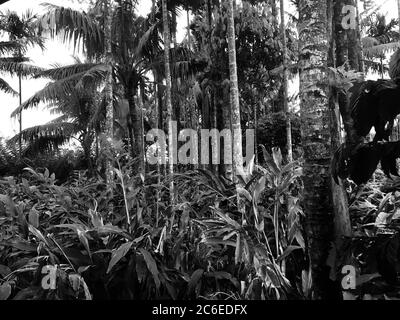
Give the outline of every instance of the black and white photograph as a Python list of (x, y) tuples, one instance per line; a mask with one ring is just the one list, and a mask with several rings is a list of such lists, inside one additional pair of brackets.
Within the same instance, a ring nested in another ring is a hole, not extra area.
[[(70, 301), (62, 308), (71, 309), (80, 301), (131, 301), (136, 317), (141, 310), (143, 319), (194, 319), (201, 317), (252, 318), (273, 304), (287, 310), (309, 302), (380, 301), (400, 300), (400, 0), (0, 0), (0, 301), (0, 307), (23, 308), (11, 301), (40, 300), (42, 307), (54, 300)], [(59, 308), (51, 316), (64, 313)]]

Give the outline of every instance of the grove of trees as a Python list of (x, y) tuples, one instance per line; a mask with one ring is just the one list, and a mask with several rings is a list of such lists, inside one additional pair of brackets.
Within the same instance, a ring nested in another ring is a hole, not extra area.
[[(19, 131), (13, 138), (0, 140), (0, 300), (50, 299), (148, 299), (355, 300), (399, 300), (398, 273), (400, 266), (400, 181), (396, 165), (400, 154), (400, 79), (400, 23), (379, 13), (381, 2), (354, 0), (152, 0), (151, 11), (144, 17), (137, 12), (143, 0), (85, 0), (86, 11), (44, 3), (44, 14), (0, 12), (0, 73), (20, 79), (18, 91), (0, 77), (0, 91), (15, 96), (16, 106), (10, 117), (19, 120)], [(58, 39), (62, 45), (73, 47), (77, 54), (70, 66), (60, 63), (49, 68), (34, 66), (26, 55), (33, 46), (45, 50), (46, 39)], [(23, 129), (24, 111), (44, 106), (55, 117), (52, 121)], [(26, 100), (22, 99), (25, 78), (48, 79), (48, 84)], [(43, 274), (47, 274), (51, 282), (43, 282)]]

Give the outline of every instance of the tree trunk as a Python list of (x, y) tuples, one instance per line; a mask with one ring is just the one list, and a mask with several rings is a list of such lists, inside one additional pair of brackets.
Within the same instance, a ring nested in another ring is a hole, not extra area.
[[(357, 37), (357, 25), (355, 29), (351, 28), (347, 30), (347, 38), (348, 56), (349, 64), (351, 69), (356, 71), (360, 71), (360, 68), (359, 53), (361, 50), (360, 42), (358, 38)], [(354, 6), (356, 5), (354, 0), (346, 0), (346, 4), (352, 6), (356, 7)]]
[(238, 174), (240, 174), (243, 170), (242, 136), (241, 129), (241, 123), (239, 99), (239, 94), (237, 73), (235, 33), (234, 16), (234, 9), (233, 0), (227, 0), (228, 16), (228, 24), (227, 35), (229, 58), (230, 93), (231, 116), (233, 135), (233, 143), (232, 147), (233, 151), (233, 168), (235, 181)]
[[(114, 131), (113, 125), (114, 121), (113, 102), (113, 68), (112, 45), (112, 36), (111, 32), (112, 18), (112, 0), (108, 0), (105, 4), (106, 8), (105, 13), (106, 20), (105, 29), (105, 48), (106, 64), (108, 65), (109, 69), (108, 75), (106, 83), (106, 99), (107, 103), (106, 110), (106, 115), (105, 134), (108, 140), (112, 140)], [(114, 176), (113, 165), (109, 159), (106, 162), (106, 181), (109, 193), (112, 200), (113, 194), (113, 189), (112, 184)], [(112, 144), (108, 142), (106, 147), (112, 148)]]
[(162, 0), (163, 33), (164, 39), (164, 61), (166, 84), (166, 93), (165, 97), (167, 112), (168, 134), (168, 148), (169, 172), (171, 181), (170, 184), (170, 194), (171, 206), (175, 205), (174, 204), (174, 183), (173, 181), (174, 165), (173, 161), (176, 150), (174, 150), (173, 131), (173, 123), (172, 119), (173, 115), (172, 99), (171, 94), (171, 85), (170, 56), (170, 32), (168, 20), (167, 4), (166, 1), (168, 0)]
[(280, 0), (281, 29), (282, 41), (282, 45), (283, 67), (284, 68), (283, 75), (283, 84), (282, 82), (283, 90), (283, 108), (285, 113), (286, 121), (286, 127), (287, 149), (287, 158), (288, 162), (292, 162), (293, 158), (292, 151), (292, 141), (291, 126), (290, 113), (288, 101), (288, 73), (287, 64), (288, 66), (287, 59), (287, 46), (285, 22), (284, 0)]
[[(346, 32), (342, 26), (342, 20), (344, 16), (342, 13), (342, 9), (345, 4), (346, 6), (346, 0), (335, 0), (333, 10), (333, 24), (335, 39), (335, 46), (336, 50), (335, 54), (336, 62), (336, 67), (339, 67), (345, 64), (346, 60), (346, 54), (348, 51), (346, 40)], [(342, 118), (344, 127), (346, 134), (346, 142), (350, 145), (354, 145), (358, 143), (360, 138), (354, 129), (353, 122), (351, 115), (350, 104), (349, 106), (348, 98), (343, 91), (338, 91), (338, 100), (340, 113)]]
[[(20, 160), (22, 157), (22, 109), (19, 114), (19, 152)], [(22, 82), (21, 75), (18, 75), (19, 81), (19, 104), (21, 107), (22, 103)]]
[[(334, 214), (335, 243), (338, 249), (340, 247), (343, 237), (351, 236), (351, 223), (349, 213), (347, 195), (346, 191), (341, 180), (338, 186), (331, 177), (332, 199)], [(331, 152), (334, 153), (341, 144), (340, 114), (338, 108), (338, 104), (336, 90), (334, 87), (329, 87), (329, 98), (330, 120), (331, 142), (332, 147)], [(328, 36), (330, 44), (328, 56), (328, 67), (335, 67), (334, 51), (333, 21), (333, 3), (329, 1), (327, 10), (328, 24)]]
[(187, 31), (188, 43), (188, 47), (190, 51), (191, 49), (191, 39), (190, 22), (190, 16), (189, 9), (186, 10), (187, 26)]
[[(400, 0), (397, 0), (398, 12), (398, 18), (400, 22), (400, 1)], [(400, 23), (399, 24), (399, 34), (400, 32)]]
[(364, 73), (364, 69), (363, 52), (363, 48), (361, 40), (361, 36), (360, 23), (359, 15), (358, 0), (355, 0), (356, 12), (356, 32), (357, 46), (359, 69), (358, 71)]
[(299, 33), (300, 73), (300, 91), (302, 130), (302, 141), (304, 153), (303, 179), (304, 187), (303, 205), (306, 217), (306, 236), (311, 267), (311, 277), (313, 285), (313, 299), (328, 299), (339, 293), (333, 291), (329, 277), (329, 268), (326, 263), (333, 238), (333, 215), (330, 194), (331, 177), (330, 172), (331, 146), (329, 124), (328, 88), (327, 65), (328, 52), (327, 25), (327, 0), (299, 0), (299, 18), (298, 29)]
[(143, 155), (142, 150), (143, 140), (141, 120), (140, 112), (141, 114), (140, 106), (137, 106), (134, 90), (132, 88), (134, 87), (131, 83), (127, 91), (126, 97), (128, 101), (129, 109), (130, 120), (128, 123), (128, 127), (131, 143), (131, 150), (132, 158), (139, 157), (139, 163), (138, 172), (142, 172), (144, 164), (143, 163)]

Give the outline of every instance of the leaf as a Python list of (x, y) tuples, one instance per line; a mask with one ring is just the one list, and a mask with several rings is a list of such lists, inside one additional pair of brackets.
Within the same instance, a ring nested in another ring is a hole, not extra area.
[(10, 268), (4, 265), (1, 265), (0, 263), (0, 275), (3, 277), (5, 277), (12, 272)]
[(188, 284), (188, 294), (191, 295), (197, 284), (201, 278), (204, 272), (204, 269), (196, 269), (192, 274)]
[(381, 276), (379, 273), (374, 273), (372, 274), (364, 274), (357, 277), (356, 278), (356, 285), (357, 287), (372, 280)]
[(282, 255), (278, 257), (277, 262), (279, 262), (283, 260), (287, 257), (295, 250), (302, 249), (302, 247), (300, 246), (288, 246), (285, 250), (283, 254)]
[(244, 196), (249, 202), (252, 202), (252, 197), (249, 192), (245, 189), (241, 187), (237, 187), (237, 191), (240, 196)]
[(225, 271), (215, 271), (213, 272), (209, 272), (205, 275), (208, 277), (213, 277), (218, 280), (225, 279), (231, 281), (238, 289), (240, 286), (239, 281), (229, 273)]
[(40, 227), (39, 226), (39, 213), (36, 209), (32, 208), (32, 209), (29, 213), (28, 220), (30, 224), (36, 228)]
[(159, 273), (156, 262), (150, 253), (146, 250), (142, 248), (139, 249), (139, 250), (142, 254), (149, 270), (153, 276), (154, 281), (156, 285), (156, 288), (159, 289), (160, 287)]
[(253, 192), (253, 199), (254, 205), (257, 205), (260, 196), (265, 189), (266, 181), (266, 177), (264, 176), (260, 178), (260, 179), (256, 185)]
[(48, 246), (49, 247), (48, 241), (46, 239), (40, 231), (33, 226), (32, 225), (28, 225), (29, 231), (41, 241), (45, 243), (47, 247)]
[(278, 168), (281, 169), (282, 165), (283, 158), (281, 152), (280, 148), (278, 148), (274, 147), (273, 149), (272, 147), (272, 155), (275, 163)]
[(114, 250), (113, 250), (111, 258), (107, 271), (108, 274), (114, 266), (127, 254), (131, 247), (133, 243), (133, 241), (122, 244), (118, 249)]
[(0, 285), (0, 300), (6, 300), (10, 297), (12, 289), (10, 284), (7, 282), (2, 285)]
[(86, 234), (86, 232), (80, 229), (77, 229), (77, 231), (78, 237), (80, 241), (85, 248), (88, 253), (90, 258), (91, 258), (91, 253), (88, 240)]
[(104, 226), (103, 219), (101, 215), (95, 210), (93, 210), (89, 208), (88, 213), (91, 218), (92, 225), (96, 228), (99, 228)]
[(241, 262), (241, 255), (242, 251), (241, 244), (241, 240), (240, 233), (237, 233), (236, 245), (235, 252), (235, 264), (239, 264), (237, 263)]
[(10, 197), (6, 195), (0, 195), (0, 201), (4, 203), (6, 207), (6, 213), (10, 216), (17, 216), (18, 214), (17, 210), (14, 203)]
[(266, 149), (264, 145), (260, 145), (262, 149), (264, 159), (268, 168), (274, 175), (278, 175), (280, 171), (275, 162), (271, 156)]

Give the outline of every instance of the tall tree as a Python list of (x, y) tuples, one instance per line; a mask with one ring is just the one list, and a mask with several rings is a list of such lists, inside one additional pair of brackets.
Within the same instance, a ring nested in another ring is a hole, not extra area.
[[(28, 60), (24, 55), (29, 45), (37, 45), (44, 49), (44, 42), (42, 38), (36, 35), (35, 25), (37, 16), (33, 15), (31, 11), (28, 11), (20, 16), (16, 12), (10, 11), (5, 12), (0, 12), (0, 20), (1, 30), (7, 33), (10, 41), (8, 44), (11, 50), (13, 42), (15, 45), (14, 62), (21, 63)], [(23, 70), (17, 71), (19, 90), (18, 88), (19, 104), (22, 105), (22, 84)], [(22, 110), (19, 115), (19, 133), (22, 133)], [(22, 141), (20, 137), (18, 142), (20, 158), (22, 154)]]
[(288, 74), (287, 51), (287, 43), (286, 34), (285, 17), (285, 13), (284, 0), (280, 0), (280, 5), (281, 27), (282, 45), (283, 67), (283, 84), (282, 82), (283, 88), (283, 102), (284, 110), (286, 118), (286, 125), (287, 147), (287, 153), (288, 151), (287, 157), (289, 162), (293, 161), (292, 148), (292, 143), (291, 124), (290, 113), (288, 101)]
[(237, 74), (236, 51), (236, 38), (235, 34), (234, 11), (234, 5), (233, 0), (226, 0), (228, 26), (227, 33), (227, 37), (229, 57), (229, 66), (230, 90), (231, 124), (232, 122), (233, 138), (232, 150), (233, 156), (233, 168), (235, 177), (242, 173), (243, 167), (242, 139), (239, 97), (238, 80)]
[[(338, 249), (340, 248), (344, 236), (351, 236), (351, 225), (346, 191), (342, 181), (341, 180), (338, 185), (331, 177), (332, 201), (334, 213), (335, 244)], [(338, 104), (337, 88), (330, 86), (329, 91), (330, 124), (331, 136), (332, 154), (339, 148), (342, 142), (340, 119), (340, 114)], [(327, 14), (328, 20), (328, 37), (330, 45), (329, 47), (328, 62), (328, 67), (335, 68), (335, 39), (333, 31), (334, 29), (334, 2), (328, 2)]]
[[(113, 93), (113, 71), (112, 38), (112, 0), (107, 0), (105, 3), (105, 8), (104, 12), (105, 16), (105, 33), (104, 50), (105, 62), (108, 68), (108, 72), (106, 82), (106, 113), (105, 134), (108, 140), (113, 140), (114, 128), (113, 126), (114, 120)], [(113, 165), (110, 160), (106, 160), (106, 179), (108, 186), (109, 191), (112, 196), (112, 186), (114, 174), (113, 169)], [(111, 143), (108, 143), (106, 147), (111, 148)], [(130, 222), (128, 218), (128, 225)]]
[(168, 17), (167, 4), (167, 0), (162, 0), (162, 14), (163, 26), (164, 48), (164, 63), (165, 71), (166, 87), (165, 91), (167, 115), (168, 131), (168, 150), (169, 172), (171, 181), (170, 184), (170, 192), (171, 206), (175, 205), (174, 204), (174, 184), (173, 180), (174, 166), (174, 161), (176, 150), (175, 150), (173, 133), (174, 129), (173, 124), (173, 111), (171, 90), (172, 86), (170, 64), (170, 41), (171, 37), (169, 24)]
[(313, 297), (317, 299), (330, 299), (330, 291), (329, 268), (326, 263), (330, 249), (330, 243), (333, 239), (332, 216), (332, 209), (330, 197), (330, 186), (331, 182), (330, 171), (331, 148), (329, 124), (328, 90), (327, 71), (328, 45), (327, 22), (327, 0), (299, 0), (299, 16), (298, 29), (299, 33), (300, 101), (302, 125), (302, 141), (304, 153), (303, 179), (304, 187), (304, 207), (306, 218), (306, 230), (309, 256), (311, 267), (311, 277), (313, 285)]

